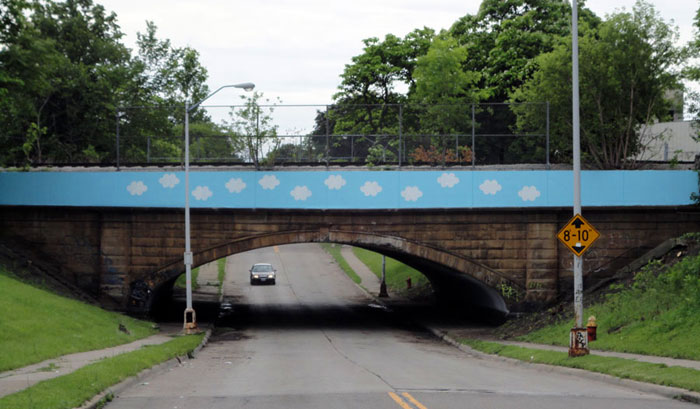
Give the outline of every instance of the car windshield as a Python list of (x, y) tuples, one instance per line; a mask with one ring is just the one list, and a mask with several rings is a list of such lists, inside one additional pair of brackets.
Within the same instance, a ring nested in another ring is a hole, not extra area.
[(268, 264), (269, 265), (254, 265), (252, 269), (253, 272), (271, 272), (272, 270), (272, 266)]

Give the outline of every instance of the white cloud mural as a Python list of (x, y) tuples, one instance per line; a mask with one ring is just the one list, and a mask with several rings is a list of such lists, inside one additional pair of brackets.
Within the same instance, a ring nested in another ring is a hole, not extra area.
[(497, 180), (485, 180), (479, 187), (480, 190), (486, 195), (494, 195), (498, 192), (502, 190), (502, 186), (499, 184)]
[(194, 199), (201, 201), (205, 201), (213, 195), (213, 194), (210, 189), (206, 186), (198, 186), (192, 191), (192, 195), (196, 198)]
[(133, 181), (128, 185), (126, 189), (132, 196), (135, 195), (141, 196), (142, 194), (148, 190), (148, 187), (141, 181)]
[(304, 201), (309, 198), (308, 197), (312, 196), (312, 193), (310, 189), (306, 186), (295, 186), (295, 187), (290, 193), (292, 197), (294, 197), (295, 201)]
[(518, 193), (518, 194), (521, 198), (524, 201), (533, 201), (537, 199), (541, 194), (537, 189), (535, 186), (523, 186), (523, 187)]
[(239, 193), (244, 189), (245, 189), (247, 185), (246, 184), (241, 178), (231, 178), (225, 185), (225, 186), (230, 193)]
[(260, 179), (258, 183), (261, 185), (264, 190), (272, 190), (276, 188), (280, 183), (280, 182), (275, 175), (265, 175)]
[(423, 196), (423, 194), (421, 190), (416, 186), (408, 186), (401, 192), (401, 196), (407, 201), (411, 201), (414, 202), (418, 200), (419, 198)]
[(329, 175), (327, 179), (324, 182), (327, 187), (331, 190), (339, 190), (346, 184), (346, 180), (340, 175)]
[(174, 188), (180, 181), (175, 174), (171, 173), (169, 174), (165, 174), (158, 180), (161, 185), (165, 188)]
[(442, 175), (441, 176), (437, 178), (437, 182), (444, 188), (451, 188), (458, 184), (460, 180), (459, 179), (454, 173), (442, 173)]
[(366, 181), (365, 183), (360, 189), (364, 194), (366, 196), (371, 196), (375, 197), (379, 193), (382, 191), (382, 187), (375, 181)]

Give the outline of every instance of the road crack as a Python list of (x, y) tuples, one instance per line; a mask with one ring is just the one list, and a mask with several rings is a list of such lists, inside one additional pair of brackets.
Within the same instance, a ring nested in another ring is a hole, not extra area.
[(322, 329), (321, 332), (334, 350), (342, 357), (347, 361), (366, 372), (372, 375), (378, 379), (394, 391), (398, 390), (379, 374), (375, 372), (354, 360), (347, 355), (338, 348), (328, 334)]

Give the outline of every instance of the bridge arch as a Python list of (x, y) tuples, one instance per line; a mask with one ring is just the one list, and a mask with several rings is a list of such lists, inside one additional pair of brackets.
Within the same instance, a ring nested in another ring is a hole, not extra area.
[[(194, 253), (194, 268), (227, 256), (266, 247), (300, 243), (329, 243), (344, 244), (367, 249), (396, 259), (418, 270), (428, 278), (436, 292), (436, 296), (443, 301), (462, 304), (493, 312), (497, 315), (508, 313), (508, 301), (502, 297), (502, 288), (507, 288), (519, 295), (525, 293), (522, 285), (509, 279), (501, 273), (473, 260), (446, 250), (396, 236), (379, 234), (371, 232), (324, 229), (318, 230), (298, 230), (259, 234), (238, 238), (227, 243)], [(146, 279), (148, 286), (156, 292), (164, 286), (172, 285), (175, 279), (185, 271), (181, 260), (176, 260), (158, 269)]]

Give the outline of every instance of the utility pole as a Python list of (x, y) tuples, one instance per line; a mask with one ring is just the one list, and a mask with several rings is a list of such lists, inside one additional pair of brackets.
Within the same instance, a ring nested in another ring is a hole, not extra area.
[[(579, 70), (578, 47), (578, 21), (577, 0), (572, 0), (572, 106), (573, 138), (573, 185), (574, 197), (573, 210), (574, 216), (581, 215), (581, 175), (580, 152), (580, 131)], [(585, 355), (589, 353), (586, 329), (583, 326), (583, 298), (582, 257), (578, 255), (573, 255), (575, 328), (571, 329), (569, 355), (574, 356)]]

